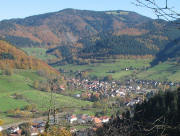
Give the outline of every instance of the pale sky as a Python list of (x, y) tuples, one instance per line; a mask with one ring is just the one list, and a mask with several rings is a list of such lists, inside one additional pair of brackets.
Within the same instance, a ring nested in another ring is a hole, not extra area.
[[(82, 9), (99, 11), (116, 10), (121, 10), (134, 11), (141, 14), (152, 18), (156, 18), (156, 17), (151, 10), (144, 8), (137, 7), (131, 3), (136, 0), (0, 0), (1, 5), (0, 8), (0, 20), (15, 18), (22, 18), (34, 15), (42, 14), (45, 13), (58, 11), (67, 8)], [(168, 0), (172, 2), (168, 4), (172, 7), (173, 5), (178, 11), (180, 8), (180, 0)], [(166, 0), (156, 0), (163, 5), (164, 5), (165, 1)]]

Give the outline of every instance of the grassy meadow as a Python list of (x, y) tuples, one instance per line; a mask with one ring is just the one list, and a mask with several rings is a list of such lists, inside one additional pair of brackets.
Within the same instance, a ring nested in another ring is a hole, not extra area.
[[(95, 76), (101, 79), (106, 76), (111, 75), (112, 75), (113, 79), (118, 80), (122, 80), (128, 77), (130, 77), (135, 74), (134, 73), (136, 70), (136, 78), (139, 79), (153, 80), (160, 81), (167, 81), (180, 82), (180, 66), (179, 64), (168, 61), (157, 65), (153, 67), (150, 66), (151, 59), (119, 59), (121, 60), (116, 60), (116, 62), (110, 63), (98, 63), (86, 65), (77, 65), (71, 64), (55, 67), (58, 69), (62, 69), (66, 71), (68, 73), (64, 73), (68, 75), (70, 74), (70, 71), (76, 72), (77, 71), (88, 71), (90, 77), (91, 75), (91, 77)], [(130, 70), (126, 71), (125, 68), (130, 68), (130, 67), (134, 69), (132, 70)], [(144, 69), (147, 68), (149, 69)], [(113, 71), (115, 72), (110, 72)]]
[[(112, 75), (113, 79), (123, 79), (125, 77), (132, 75), (134, 71), (135, 70), (139, 70), (150, 66), (151, 59), (119, 59), (114, 62), (104, 63), (98, 63), (86, 65), (78, 65), (70, 64), (62, 66), (55, 67), (58, 69), (60, 69), (60, 68), (68, 72), (71, 71), (75, 72), (76, 71), (89, 71), (89, 76), (97, 76), (98, 78), (102, 78), (109, 75)], [(126, 71), (125, 68), (130, 68), (131, 66), (134, 70), (130, 70)], [(115, 72), (112, 72), (113, 71)]]
[(33, 56), (37, 58), (45, 61), (48, 60), (55, 59), (56, 57), (55, 56), (46, 54), (47, 49), (43, 48), (21, 48), (22, 50), (26, 52), (29, 56)]
[(151, 68), (150, 68), (146, 71), (144, 71), (138, 74), (137, 77), (137, 78), (142, 79), (156, 80), (161, 81), (169, 81), (180, 82), (180, 65), (178, 64), (177, 64), (170, 62), (166, 62), (159, 64)]

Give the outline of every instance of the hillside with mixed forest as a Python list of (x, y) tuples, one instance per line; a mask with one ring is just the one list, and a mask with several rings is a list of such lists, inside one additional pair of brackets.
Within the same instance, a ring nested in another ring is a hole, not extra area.
[(41, 70), (45, 71), (49, 73), (52, 73), (57, 74), (58, 72), (53, 68), (44, 62), (33, 57), (27, 55), (26, 53), (19, 49), (4, 41), (0, 40), (0, 68), (3, 69), (7, 69), (5, 68), (12, 69), (17, 69), (34, 70)]
[(180, 38), (178, 38), (176, 39), (171, 42), (170, 42), (166, 45), (164, 49), (159, 52), (158, 53), (156, 56), (156, 57), (152, 63), (152, 65), (155, 65), (161, 62), (170, 61), (176, 61), (178, 64), (180, 61)]

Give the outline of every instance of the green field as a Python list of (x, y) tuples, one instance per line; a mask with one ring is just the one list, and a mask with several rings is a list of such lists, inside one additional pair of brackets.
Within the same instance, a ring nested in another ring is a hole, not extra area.
[[(14, 109), (19, 108), (21, 109), (30, 104), (36, 104), (38, 108), (39, 111), (45, 111), (47, 110), (50, 98), (50, 94), (48, 92), (44, 92), (37, 90), (35, 90), (32, 86), (33, 82), (36, 80), (45, 80), (44, 78), (37, 75), (36, 72), (32, 71), (23, 71), (16, 70), (12, 76), (8, 76), (0, 75), (0, 119), (4, 120), (6, 124), (9, 123), (15, 122), (21, 120), (18, 118), (9, 117), (7, 113), (6, 112)], [(56, 104), (57, 108), (66, 107), (71, 109), (74, 107), (80, 107), (78, 108), (84, 107), (88, 105), (92, 105), (92, 103), (91, 102), (79, 100), (68, 96), (64, 96), (60, 94), (53, 95), (56, 99)], [(14, 93), (19, 93), (17, 94), (23, 96), (23, 99), (16, 99), (12, 97)]]
[(179, 64), (175, 64), (171, 62), (164, 62), (166, 63), (162, 63), (155, 66), (151, 68), (146, 71), (140, 73), (136, 76), (140, 79), (145, 79), (154, 80), (165, 81), (169, 81), (180, 82), (180, 66)]
[[(108, 75), (112, 75), (113, 79), (121, 79), (132, 74), (134, 70), (132, 70), (126, 71), (125, 68), (129, 68), (131, 67), (136, 70), (139, 69), (140, 69), (151, 66), (150, 65), (151, 59), (119, 59), (121, 60), (116, 60), (116, 62), (112, 63), (98, 63), (86, 65), (73, 65), (73, 64), (61, 66), (55, 67), (58, 69), (60, 68), (68, 72), (71, 71), (75, 72), (76, 71), (81, 71), (88, 70), (90, 76), (97, 76), (98, 78), (102, 78)], [(113, 73), (109, 71), (114, 71)]]
[[(75, 65), (71, 64), (62, 66), (55, 67), (58, 69), (62, 69), (66, 71), (67, 73), (64, 74), (69, 75), (70, 75), (70, 71), (76, 72), (77, 71), (88, 71), (90, 77), (96, 76), (101, 79), (102, 78), (108, 75), (112, 75), (113, 79), (117, 80), (126, 78), (131, 76), (135, 73), (133, 72), (136, 71), (136, 78), (139, 79), (143, 79), (161, 81), (167, 81), (180, 82), (180, 65), (172, 62), (168, 62), (162, 63), (153, 67), (150, 67), (150, 62), (153, 60), (149, 59), (122, 59), (112, 63), (98, 63), (86, 65)], [(134, 69), (126, 71), (125, 68), (129, 68), (131, 67)], [(149, 68), (147, 70), (143, 69), (145, 68)], [(114, 71), (116, 72), (111, 72), (109, 71)]]
[(20, 48), (23, 50), (30, 56), (33, 56), (37, 58), (45, 61), (48, 60), (55, 59), (56, 57), (55, 56), (46, 54), (47, 49), (43, 48)]

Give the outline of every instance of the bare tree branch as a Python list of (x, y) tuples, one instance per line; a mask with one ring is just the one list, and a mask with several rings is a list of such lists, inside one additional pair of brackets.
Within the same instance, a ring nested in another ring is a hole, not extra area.
[(141, 7), (143, 7), (153, 10), (158, 19), (164, 19), (168, 21), (170, 21), (175, 20), (180, 18), (180, 14), (175, 11), (173, 7), (169, 7), (168, 4), (168, 0), (165, 0), (165, 5), (164, 7), (160, 7), (160, 5), (158, 5), (157, 0), (134, 0), (136, 1), (132, 3), (135, 5)]

